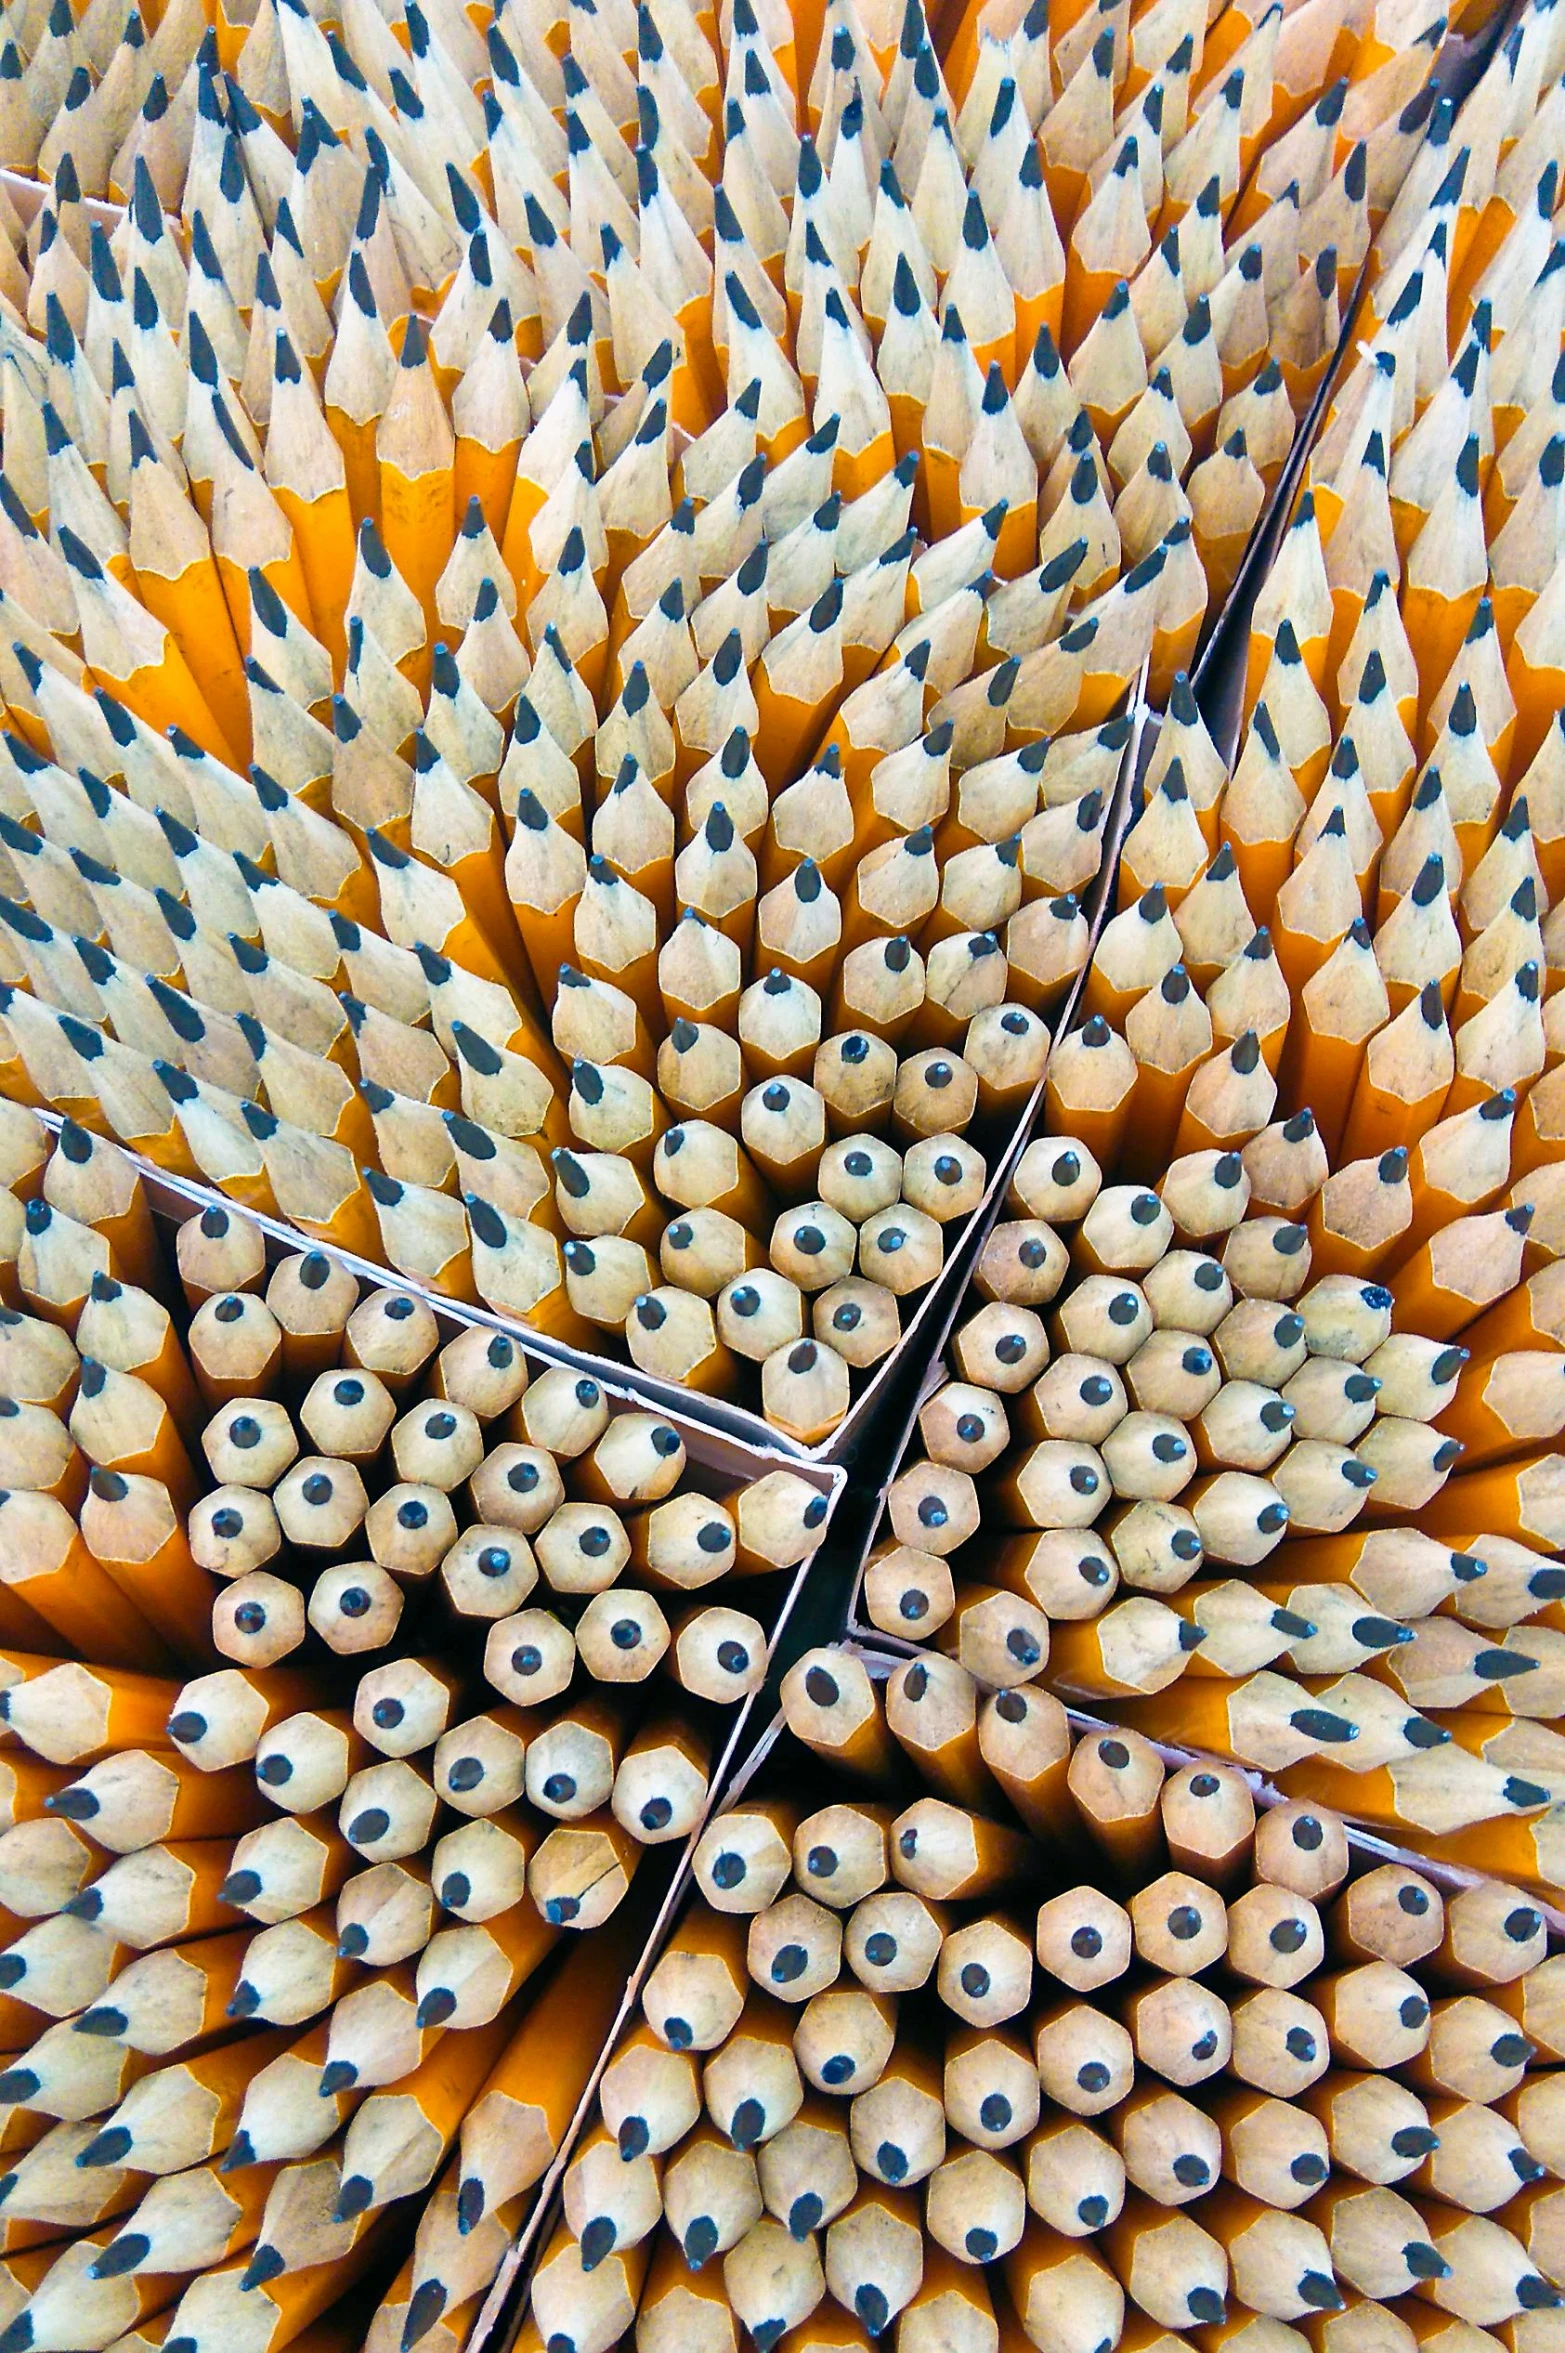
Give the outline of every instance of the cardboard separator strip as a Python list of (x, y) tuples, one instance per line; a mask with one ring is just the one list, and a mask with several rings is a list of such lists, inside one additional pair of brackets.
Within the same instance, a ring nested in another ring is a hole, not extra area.
[[(711, 1822), (736, 1805), (751, 1787), (787, 1729), (779, 1710), (767, 1721), (687, 1845), (580, 2102), (551, 2167), (540, 2183), (530, 2218), (519, 2235), (476, 2320), (464, 2353), (509, 2353), (527, 2309), (532, 2275), (560, 2216), (564, 2176), (582, 2136), (594, 2115), (600, 2078), (635, 2020), (643, 1987), (685, 1911), (694, 1889), (693, 1857), (701, 1835)], [(869, 1672), (882, 1679), (896, 1662), (875, 1658)]]
[[(475, 1303), (458, 1300), (404, 1275), (392, 1266), (359, 1255), (239, 1203), (216, 1189), (166, 1171), (141, 1155), (118, 1146), (137, 1171), (156, 1205), (184, 1218), (215, 1205), (259, 1228), (267, 1238), (269, 1257), (316, 1248), (370, 1284), (400, 1289), (462, 1325), (484, 1327), (512, 1336), (538, 1363), (576, 1369), (595, 1377), (610, 1394), (642, 1407), (655, 1407), (681, 1426), (700, 1427), (776, 1465), (805, 1470), (826, 1468), (833, 1461), (830, 1446), (810, 1450), (797, 1447), (760, 1416), (648, 1376), (624, 1360), (574, 1348), (519, 1319)], [(47, 1107), (34, 1107), (35, 1116), (57, 1132), (63, 1117)]]
[[(475, 2322), (464, 2353), (508, 2353), (526, 2312), (532, 2273), (559, 2216), (564, 2175), (595, 2109), (601, 2077), (635, 2019), (643, 1988), (683, 1913), (693, 1886), (693, 1854), (708, 1824), (737, 1803), (752, 1783), (785, 1727), (780, 1712), (773, 1715), (735, 1768), (726, 1786), (714, 1798), (682, 1851), (679, 1865), (649, 1932), (642, 1954), (628, 1981), (622, 2002), (553, 2162), (539, 2184), (530, 2216), (517, 2236)], [(732, 1759), (739, 1745), (740, 1726), (736, 1726), (724, 1763)]]
[[(269, 1265), (293, 1254), (316, 1251), (372, 1289), (391, 1288), (417, 1296), (429, 1306), (446, 1339), (469, 1327), (502, 1332), (519, 1346), (534, 1375), (557, 1366), (592, 1374), (618, 1411), (644, 1411), (653, 1405), (678, 1430), (689, 1461), (709, 1474), (717, 1488), (731, 1492), (781, 1468), (814, 1486), (829, 1502), (822, 1541), (847, 1482), (841, 1466), (803, 1460), (782, 1450), (718, 1428), (684, 1410), (683, 1392), (669, 1392), (669, 1402), (647, 1395), (647, 1385), (624, 1379), (622, 1368), (581, 1359), (520, 1324), (406, 1283), (393, 1272), (240, 1207), (217, 1193), (170, 1176), (145, 1162), (135, 1161), (157, 1223), (165, 1233), (206, 1208), (221, 1207), (229, 1217), (253, 1225), (265, 1235)], [(53, 1130), (63, 1124), (57, 1115), (43, 1110), (35, 1115)], [(818, 1555), (819, 1546), (792, 1575), (797, 1583)]]
[[(0, 186), (24, 226), (29, 228), (49, 193), (49, 184), (43, 180), (7, 167), (0, 167)], [(112, 233), (123, 219), (128, 207), (108, 199), (83, 196), (81, 202), (86, 218)], [(165, 228), (184, 245), (188, 243), (188, 236), (180, 217), (164, 213)]]
[[(1418, 1872), (1448, 1896), (1497, 1876), (1468, 1866), (1425, 1857), (1414, 1848), (1398, 1844), (1343, 1816), (1350, 1852), (1371, 1868), (1389, 1862)], [(1194, 1764), (1217, 1762), (1240, 1774), (1251, 1790), (1258, 1812), (1294, 1802), (1261, 1772), (1228, 1759), (1213, 1760), (1202, 1751), (1139, 1735), (1159, 1756), (1171, 1773)], [(867, 1639), (855, 1635), (844, 1647), (862, 1658), (872, 1681), (883, 1681), (904, 1662), (922, 1655), (919, 1645), (874, 1630)], [(770, 1754), (784, 1728), (780, 1716), (769, 1721), (758, 1734), (730, 1796), (708, 1814), (708, 1822), (723, 1811), (754, 1776), (764, 1756)], [(1065, 1703), (1065, 1713), (1072, 1730), (1079, 1735), (1110, 1733), (1121, 1729), (1110, 1719)], [(1565, 1900), (1550, 1903), (1529, 1886), (1526, 1899), (1545, 1920), (1553, 1936), (1565, 1942)]]
[[(969, 1279), (971, 1266), (993, 1223), (1016, 1162), (1031, 1137), (1042, 1110), (1048, 1063), (1043, 1077), (1032, 1092), (965, 1228), (936, 1280), (922, 1298), (896, 1349), (884, 1360), (835, 1432), (817, 1449), (803, 1451), (803, 1458), (851, 1464), (863, 1451), (872, 1428), (877, 1452), (884, 1446), (888, 1430), (896, 1429), (903, 1444), (910, 1416), (909, 1391), (917, 1391), (928, 1364), (939, 1357)], [(1146, 668), (1144, 664), (1129, 697), (1130, 730), (1115, 781), (1103, 838), (1103, 855), (1093, 883), (1082, 897), (1087, 922), (1089, 962), (1110, 902), (1110, 886), (1129, 819), (1130, 798), (1146, 711)], [(1051, 1049), (1071, 1027), (1085, 978), (1085, 966), (1055, 1013)], [(784, 1447), (788, 1442), (770, 1432), (773, 1444)]]
[(1254, 530), (1233, 585), (1191, 675), (1192, 691), (1216, 747), (1231, 767), (1243, 720), (1242, 702), (1250, 618), (1294, 508), (1299, 483), (1340, 370), (1363, 295), (1364, 275), (1362, 269), (1350, 302), (1345, 330), (1301, 423), (1278, 483)]
[[(709, 1823), (737, 1798), (752, 1777), (771, 1725), (745, 1751), (745, 1734), (766, 1693), (764, 1688), (741, 1703), (713, 1772), (706, 1808), (680, 1849), (677, 1863), (657, 1908), (642, 1949), (553, 2162), (534, 2189), (531, 2207), (500, 2267), (474, 2323), (464, 2353), (503, 2353), (513, 2340), (523, 2314), (526, 2283), (557, 2217), (563, 2176), (595, 2108), (598, 2087), (604, 2071), (635, 2016), (643, 1986), (679, 1919), (691, 1884), (694, 1853)], [(770, 1637), (769, 1662), (808, 1578), (810, 1563), (805, 1562), (792, 1578)]]

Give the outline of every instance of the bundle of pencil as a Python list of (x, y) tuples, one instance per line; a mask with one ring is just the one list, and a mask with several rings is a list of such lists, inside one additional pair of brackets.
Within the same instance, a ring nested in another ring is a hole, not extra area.
[(1526, 14), (1455, 118), (1443, 165), (1426, 153), (1373, 250), (1362, 356), (1335, 400), (1243, 653), (1244, 736), (1230, 766), (1182, 685), (1160, 727), (1083, 997), (1086, 1020), (1051, 1065), (1045, 1137), (1028, 1149), (953, 1347), (952, 1377), (922, 1412), (923, 1455), (891, 1491), (891, 1533), (866, 1575), (866, 1609), (881, 1630), (937, 1643), (996, 1686), (1028, 1673), (1068, 1698), (1250, 1764), (1391, 1832), (1547, 1887), (1560, 1879), (1565, 1651), (1560, 1624), (1565, 1347), (1557, 1262), (1565, 1245), (1565, 1129), (1555, 999), (1563, 964), (1555, 905), (1565, 876), (1565, 728), (1541, 652), (1561, 590), (1554, 393), (1534, 401), (1527, 372), (1558, 365), (1555, 228), (1558, 60), (1546, 19)]
[(739, 2), (729, 22), (675, 0), (593, 9), (350, 6), (324, 26), (297, 0), (219, 11), (96, 0), (80, 25), (31, 4), (8, 11), (0, 55), (0, 161), (38, 177), (26, 234), (0, 212), (0, 685), (11, 726), (0, 756), (0, 1082), (415, 1280), (751, 1404), (801, 1441), (829, 1435), (929, 1284), (1033, 1088), (1087, 935), (1075, 898), (1096, 875), (1130, 687), (1146, 662), (1161, 690), (1192, 657), (1328, 357), (1369, 236), (1451, 113), (1429, 77), (1446, 21), (1436, 0), (1376, 7), (1035, 9), (1013, 26), (976, 9), (933, 43), (917, 0), (894, 19)]
[[(413, 2234), (412, 2292), (395, 2342), (458, 2353), (570, 2121), (635, 1959), (634, 1946), (608, 1929), (515, 1995), (487, 2025), (424, 2030), (396, 2022), (412, 1973), (392, 1967), (362, 1981), (366, 1998), (380, 1987), (381, 2033), (352, 2043), (365, 2071), (356, 2083), (320, 2085), (329, 2034), (290, 2020), (215, 2040), (212, 2026), (189, 2048), (162, 2000), (119, 2030), (111, 1999), (59, 2022), (6, 2064), (6, 2251), (0, 2258), (0, 2314), (10, 2348), (188, 2344), (201, 2348), (296, 2345), (304, 2353), (349, 2353), (364, 2342), (365, 2315)], [(116, 1933), (138, 1938), (142, 1976), (160, 1968), (188, 2013), (212, 1992), (201, 1966), (209, 1939), (154, 1945), (146, 1892)], [(486, 2153), (491, 2206), (459, 2209), (455, 2180), (476, 2149)], [(267, 1932), (318, 1935), (317, 1914)], [(391, 2064), (395, 2039), (419, 2056)], [(163, 1928), (167, 1931), (172, 1889), (165, 1879)]]
[[(712, 1496), (664, 1418), (611, 1409), (594, 1379), (528, 1368), (508, 1334), (469, 1326), (445, 1345), (424, 1293), (444, 1293), (758, 1409), (802, 1443), (828, 1437), (939, 1272), (1035, 1092), (1075, 977), (1139, 679), (1182, 714), (1188, 671), (1328, 362), (1362, 264), (1445, 172), (1458, 118), (1432, 77), (1447, 23), (1436, 0), (946, 9), (703, 5), (224, 4), (17, 0), (0, 23), (0, 164), (37, 180), (0, 204), (0, 1084), (0, 1418), (9, 1423), (0, 1586), (7, 1826), (0, 1833), (0, 2353), (163, 2343), (181, 2353), (337, 2353), (385, 2282), (375, 2353), (461, 2346), (562, 2137), (635, 1959), (631, 1875), (700, 1816), (717, 1732), (764, 1670), (766, 1623), (713, 1585), (786, 1573), (819, 1540), (824, 1496), (790, 1473)], [(1103, 2265), (1056, 2319), (1052, 2212), (1006, 2241), (1011, 2303), (914, 2279), (894, 2117), (863, 2159), (835, 2125), (792, 2151), (809, 2171), (768, 2226), (756, 2158), (787, 2034), (767, 2003), (822, 1962), (788, 1912), (786, 1848), (752, 2037), (722, 1918), (702, 2098), (740, 2177), (711, 2236), (672, 2230), (640, 2290), (670, 2178), (638, 2107), (583, 2153), (534, 2309), (548, 2353), (598, 2353), (642, 2325), (859, 2342), (902, 2310), (981, 2348), (999, 2321), (1066, 2353), (1119, 2338)], [(1455, 2324), (1551, 2309), (1553, 2207), (1439, 2223), (1464, 2179), (1420, 2181), (1415, 2276)], [(985, 1858), (920, 1901), (996, 1894), (1024, 1839), (989, 1781), (943, 1782), (962, 1731), (923, 1740), (939, 1823)], [(1490, 1943), (1433, 1940), (1430, 1985), (1528, 1983), (1544, 1938), (1474, 1908)], [(1270, 2316), (1275, 2242), (1213, 2196), (1196, 2259)], [(1050, 1116), (1110, 1165), (1095, 1019), (1056, 1058)], [(1059, 1706), (1031, 1684), (985, 1700), (959, 1655), (906, 1669), (896, 1704), (942, 1693), (1007, 1729)], [(171, 1267), (120, 1143), (231, 1198), (184, 1227)], [(642, 2036), (648, 2074), (609, 2089), (694, 2127), (694, 2033)], [(245, 1207), (390, 1266), (414, 1288), (367, 1293), (324, 1248), (267, 1267)], [(1157, 2250), (1130, 2207), (1122, 2290), (1154, 2328), (1224, 2326), (1221, 2301), (1155, 2314)], [(1513, 115), (1559, 77), (1551, 18), (1506, 46)], [(872, 1692), (838, 1760), (875, 1780), (910, 1771)], [(1477, 2085), (1466, 2009), (1430, 2085), (1473, 2106), (1526, 2084)], [(1316, 2049), (1372, 2069), (1389, 2055), (1333, 1991)], [(885, 1978), (864, 1984), (888, 2092), (902, 2083)], [(788, 1685), (829, 1717), (846, 1688), (815, 1658)], [(711, 2313), (684, 2280), (737, 2220)], [(985, 2083), (953, 2122), (983, 2155)], [(897, 1822), (905, 1895), (925, 1823)], [(1001, 2256), (970, 2218), (955, 2263)], [(68, 1116), (58, 1150), (21, 1105)]]
[(1059, 1704), (1035, 1688), (988, 1693), (953, 1660), (907, 1661), (880, 1687), (856, 1653), (825, 1649), (802, 1658), (783, 1684), (787, 1726), (829, 1769), (824, 1785), (777, 1761), (701, 1835), (693, 1900), (652, 1972), (564, 2177), (563, 2215), (537, 2266), (520, 2343), (535, 2353), (562, 2339), (586, 2353), (865, 2346), (894, 2332), (899, 2352), (1221, 2347), (1473, 2352), (1550, 2343), (1563, 2284), (1560, 1976), (1541, 1913), (1498, 1880), (1476, 1879), (1448, 1897), (1421, 1871), (1365, 1853), (1328, 1809), (1290, 1803), (1257, 1814), (1246, 1779), (1228, 1767), (1166, 1767), (1135, 1732), (1073, 1735)]
[[(1423, 1135), (1339, 1163), (1335, 1175), (1309, 1107), (1283, 1115), (1254, 1034), (1198, 1065), (1181, 1124), (1209, 1080), (1260, 1107), (1243, 1132), (1190, 1134), (1156, 1185), (1103, 1179), (1134, 1167), (1151, 1071), (1099, 1014), (1055, 1061), (1057, 1132), (1027, 1147), (953, 1339), (946, 1378), (920, 1409), (918, 1455), (889, 1486), (885, 1532), (864, 1569), (863, 1604), (872, 1625), (956, 1658), (992, 1690), (1037, 1680), (1071, 1702), (1264, 1771), (1287, 1793), (1312, 1796), (1447, 1858), (1489, 1864), (1545, 1889), (1563, 1875), (1565, 1670), (1558, 1495), (1565, 1457), (1542, 1449), (1565, 1427), (1565, 1352), (1542, 1320), (1557, 1292), (1552, 1264), (1537, 1273), (1523, 1215), (1490, 1205), (1506, 1183), (1516, 1105), (1502, 1096), (1440, 1119), (1438, 1096)], [(1180, 964), (1132, 1010), (1126, 1025), (1201, 1001)], [(1084, 1140), (1100, 1079), (1132, 1105), (1126, 1151), (1102, 1125)], [(1481, 1164), (1483, 1198), (1452, 1202)], [(1386, 1228), (1366, 1256), (1364, 1220)]]
[[(482, 2233), (438, 2190), (418, 2226), (441, 2292), (418, 2277), (420, 2326), (459, 2344), (574, 2111), (635, 1959), (645, 1908), (621, 1911), (645, 1848), (685, 1839), (704, 1809), (712, 1758), (739, 1702), (760, 1683), (779, 1579), (818, 1544), (828, 1497), (787, 1469), (738, 1488), (687, 1462), (679, 1431), (563, 1367), (536, 1376), (508, 1334), (472, 1324), (450, 1336), (410, 1294), (370, 1289), (321, 1249), (268, 1264), (259, 1227), (218, 1205), (162, 1237), (127, 1155), (69, 1123), (56, 1141), (30, 1111), (1, 1106), (0, 1419), (7, 1436), (0, 1510), (0, 2346), (99, 2346), (172, 2306), (171, 2334), (233, 2353), (236, 2314), (265, 2315), (279, 2346), (392, 2252), (463, 2128), (496, 2137), (502, 2180)], [(564, 1932), (596, 1931), (566, 1969), (550, 1959)]]

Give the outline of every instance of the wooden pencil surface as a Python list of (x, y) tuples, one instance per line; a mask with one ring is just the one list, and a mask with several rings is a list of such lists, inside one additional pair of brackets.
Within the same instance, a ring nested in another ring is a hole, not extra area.
[[(875, 1628), (934, 1646), (991, 1685), (1035, 1677), (1068, 1701), (1247, 1765), (1434, 1854), (1507, 1868), (1547, 1891), (1559, 1711), (1551, 1688), (1554, 1398), (1550, 853), (1555, 729), (1519, 735), (1525, 683), (1497, 606), (1500, 539), (1526, 476), (1508, 456), (1523, 416), (1488, 391), (1524, 364), (1529, 326), (1504, 288), (1551, 274), (1527, 244), (1529, 213), (1474, 185), (1485, 236), (1474, 246), (1465, 175), (1483, 122), (1504, 115), (1531, 21), (1488, 64), (1447, 129), (1453, 157), (1425, 212), (1395, 207), (1369, 250), (1357, 353), (1328, 402), (1294, 507), (1234, 658), (1240, 731), (1226, 759), (1188, 688), (1175, 687), (1140, 781), (1115, 896), (1084, 986), (1085, 1021), (1052, 1058), (1043, 1131), (1024, 1156), (952, 1339), (949, 1380), (921, 1413), (922, 1459), (901, 1469), (862, 1589)], [(1448, 516), (1423, 536), (1439, 487), (1428, 461), (1442, 431), (1481, 579), (1446, 644), (1420, 581), (1458, 542)], [(1436, 303), (1450, 360), (1409, 391), (1411, 321), (1422, 302)], [(1531, 507), (1540, 589), (1555, 563), (1552, 527)], [(1543, 133), (1518, 149), (1518, 178), (1547, 154)]]

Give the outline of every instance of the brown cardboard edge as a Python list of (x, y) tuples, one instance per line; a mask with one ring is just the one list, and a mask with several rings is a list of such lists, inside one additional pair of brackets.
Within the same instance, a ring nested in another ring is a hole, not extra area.
[[(660, 1380), (623, 1359), (570, 1345), (537, 1330), (523, 1318), (450, 1298), (395, 1268), (339, 1249), (257, 1211), (243, 1210), (270, 1237), (293, 1247), (325, 1247), (360, 1274), (395, 1283), (438, 1311), (444, 1306), (516, 1338), (551, 1363), (583, 1367), (609, 1391), (626, 1391), (678, 1418), (705, 1425), (787, 1464), (842, 1465), (852, 1460), (888, 1395), (925, 1353), (938, 1354), (966, 1280), (966, 1267), (993, 1218), (1002, 1187), (1035, 1123), (1043, 1099), (1041, 1081), (1022, 1108), (983, 1193), (938, 1275), (921, 1299), (896, 1345), (873, 1373), (837, 1428), (815, 1446), (805, 1446), (771, 1424), (757, 1411)], [(1104, 915), (1103, 877), (1117, 862), (1138, 731), (1135, 727), (1116, 781), (1102, 860), (1089, 897), (1092, 945)], [(169, 1174), (136, 1153), (127, 1153), (149, 1183), (155, 1178), (202, 1206), (241, 1207), (215, 1189)], [(45, 183), (0, 167), (0, 185), (28, 223), (48, 193)], [(88, 216), (111, 230), (125, 210), (98, 199), (86, 199)], [(1133, 723), (1146, 708), (1146, 664), (1127, 695)], [(1078, 977), (1061, 1010), (1060, 1029), (1073, 1010), (1082, 983)], [(183, 223), (164, 215), (171, 233), (183, 234)], [(931, 1340), (927, 1328), (938, 1315), (941, 1332)], [(58, 1126), (58, 1115), (41, 1110), (39, 1116)]]
[[(1449, 1896), (1490, 1879), (1508, 1886), (1519, 1884), (1505, 1875), (1422, 1855), (1415, 1847), (1402, 1845), (1357, 1822), (1339, 1807), (1322, 1807), (1342, 1820), (1350, 1849), (1379, 1864), (1390, 1862), (1420, 1873)], [(1250, 1789), (1258, 1810), (1270, 1810), (1294, 1801), (1257, 1769), (1199, 1750), (1142, 1735), (1172, 1772), (1194, 1764), (1223, 1763), (1240, 1774)], [(840, 1646), (862, 1657), (872, 1681), (882, 1680), (907, 1661), (924, 1654), (927, 1647), (873, 1630)], [(1062, 1702), (1071, 1729), (1080, 1736), (1118, 1730), (1114, 1719)], [(1527, 1898), (1557, 1937), (1565, 1941), (1565, 1893), (1557, 1903), (1545, 1899), (1528, 1883)], [(781, 1724), (780, 1716), (759, 1736), (753, 1756), (756, 1763), (775, 1745)]]
[(1132, 708), (1132, 726), (1117, 778), (1102, 862), (1092, 889), (1088, 959), (1061, 1007), (1044, 1075), (1029, 1104), (1011, 1146), (975, 1213), (975, 1223), (953, 1263), (961, 1270), (943, 1303), (939, 1327), (931, 1341), (926, 1369), (884, 1456), (888, 1466), (875, 1499), (847, 1604), (847, 1634), (851, 1640), (875, 1643), (888, 1639), (860, 1618), (860, 1604), (868, 1559), (883, 1524), (887, 1492), (901, 1471), (922, 1404), (945, 1373), (944, 1351), (968, 1291), (973, 1266), (999, 1215), (1011, 1177), (1023, 1153), (1040, 1129), (1049, 1064), (1060, 1041), (1072, 1031), (1099, 935), (1114, 899), (1123, 842), (1132, 820), (1134, 794), (1158, 719), (1146, 695), (1148, 668), (1143, 664)]
[[(790, 1572), (761, 1572), (785, 1577), (767, 1634), (766, 1662), (769, 1673), (781, 1638), (832, 1528), (836, 1508), (848, 1482), (842, 1467), (777, 1457), (674, 1412), (666, 1417), (678, 1429), (689, 1462), (718, 1474), (736, 1490), (782, 1468), (823, 1494), (829, 1506), (818, 1543)], [(697, 1836), (723, 1791), (723, 1777), (731, 1768), (746, 1724), (765, 1688), (765, 1677), (735, 1706), (710, 1773), (707, 1801), (691, 1839)], [(143, 1179), (156, 1220), (182, 1220), (191, 1206), (184, 1187), (154, 1176)], [(445, 1336), (489, 1322), (459, 1302), (436, 1299), (430, 1303)], [(322, 1254), (381, 1288), (384, 1271), (322, 1243)], [(626, 1386), (601, 1383), (621, 1411), (644, 1411), (645, 1401)], [(225, 1201), (227, 1211), (263, 1228), (270, 1243), (279, 1240), (268, 1222)], [(283, 1228), (280, 1239), (285, 1254), (296, 1253), (300, 1237)], [(530, 1335), (521, 1336), (522, 1354), (530, 1354)]]

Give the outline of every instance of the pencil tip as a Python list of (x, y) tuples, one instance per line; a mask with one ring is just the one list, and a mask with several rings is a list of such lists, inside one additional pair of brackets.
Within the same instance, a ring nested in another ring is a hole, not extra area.
[[(442, 2281), (431, 2279), (420, 2283), (409, 2299), (401, 2339), (401, 2353), (408, 2353), (440, 2319), (447, 2304), (447, 2291)], [(459, 2232), (463, 2228), (459, 2214)]]
[(279, 2276), (286, 2267), (285, 2258), (280, 2250), (263, 2242), (255, 2248), (248, 2264), (240, 2276), (239, 2284), (241, 2292), (250, 2292)]
[(333, 2214), (334, 2221), (341, 2223), (351, 2220), (359, 2214), (368, 2210), (374, 2195), (373, 2183), (360, 2173), (345, 2177), (341, 2183)]

